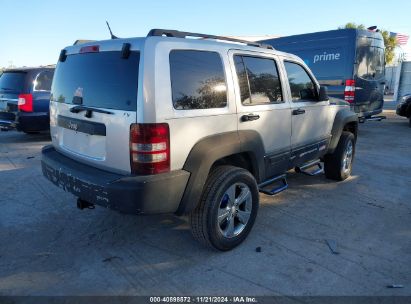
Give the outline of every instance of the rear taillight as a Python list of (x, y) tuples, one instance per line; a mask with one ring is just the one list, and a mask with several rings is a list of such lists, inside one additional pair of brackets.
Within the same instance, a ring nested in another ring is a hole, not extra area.
[(345, 84), (344, 99), (346, 101), (350, 103), (352, 103), (354, 102), (355, 94), (355, 80), (349, 79), (350, 80), (346, 80)]
[(148, 175), (162, 173), (170, 171), (170, 139), (169, 126), (165, 123), (158, 124), (132, 124), (130, 130), (130, 156), (131, 172), (134, 174)]
[(18, 97), (18, 108), (20, 111), (29, 112), (33, 112), (33, 98), (32, 94), (20, 94)]

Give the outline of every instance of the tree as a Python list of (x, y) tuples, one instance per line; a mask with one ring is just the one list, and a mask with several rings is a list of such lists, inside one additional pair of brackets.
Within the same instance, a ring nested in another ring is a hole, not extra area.
[(395, 36), (391, 36), (389, 31), (386, 30), (382, 30), (381, 33), (383, 37), (384, 41), (385, 49), (385, 58), (386, 64), (391, 64), (393, 61), (395, 57), (395, 48), (399, 45)]
[(340, 29), (359, 29), (364, 30), (366, 29), (365, 25), (361, 24), (356, 25), (358, 24), (351, 22), (347, 23), (345, 26), (341, 26), (337, 28)]
[[(392, 63), (395, 57), (395, 49), (398, 45), (398, 43), (395, 36), (390, 36), (390, 31), (386, 30), (380, 30), (381, 35), (382, 34), (384, 42), (385, 48), (385, 60), (386, 64), (388, 64)], [(365, 25), (361, 24), (357, 24), (352, 22), (348, 22), (345, 26), (341, 26), (337, 29), (359, 29), (364, 30), (366, 29)]]

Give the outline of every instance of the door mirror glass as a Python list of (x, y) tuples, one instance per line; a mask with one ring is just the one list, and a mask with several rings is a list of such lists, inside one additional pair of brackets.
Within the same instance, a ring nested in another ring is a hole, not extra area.
[(326, 87), (322, 86), (320, 86), (319, 95), (319, 101), (328, 101), (329, 99), (328, 95), (328, 91)]

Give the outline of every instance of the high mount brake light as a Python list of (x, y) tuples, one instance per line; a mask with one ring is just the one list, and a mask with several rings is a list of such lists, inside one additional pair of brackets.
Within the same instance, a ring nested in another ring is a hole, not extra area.
[(86, 53), (99, 52), (99, 47), (98, 45), (95, 45), (91, 46), (85, 46), (80, 49), (80, 53)]

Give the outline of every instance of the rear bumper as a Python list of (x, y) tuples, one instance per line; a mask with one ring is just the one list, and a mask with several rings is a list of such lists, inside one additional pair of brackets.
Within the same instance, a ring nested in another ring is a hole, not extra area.
[(119, 211), (124, 213), (137, 214), (175, 213), (179, 205), (190, 175), (188, 171), (178, 170), (163, 174), (144, 176), (125, 176), (105, 171), (80, 163), (69, 158), (56, 151), (53, 146), (47, 146), (42, 149), (42, 167), (43, 175), (53, 183), (58, 186), (80, 198), (91, 203)]
[(16, 122), (17, 120), (16, 128), (17, 130), (22, 131), (40, 131), (49, 130), (49, 123), (50, 125), (49, 117), (49, 113), (45, 112), (34, 112), (30, 113), (22, 112), (18, 112), (16, 116)]
[(381, 101), (370, 103), (366, 103), (358, 104), (354, 103), (354, 112), (358, 114), (358, 117), (363, 117), (365, 118), (373, 116), (382, 113), (384, 103), (382, 99)]
[(0, 128), (5, 129), (12, 129), (16, 127), (16, 117), (15, 113), (9, 112), (0, 112)]
[(358, 113), (358, 117), (362, 117), (366, 118), (369, 117), (382, 113), (383, 109), (381, 108), (382, 109), (372, 110), (374, 111), (360, 112)]
[(29, 113), (23, 112), (15, 112), (17, 113), (9, 112), (0, 112), (0, 127), (6, 128), (10, 129), (15, 128), (19, 131), (43, 131), (49, 129), (49, 113), (45, 112), (33, 112)]

